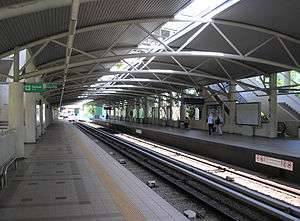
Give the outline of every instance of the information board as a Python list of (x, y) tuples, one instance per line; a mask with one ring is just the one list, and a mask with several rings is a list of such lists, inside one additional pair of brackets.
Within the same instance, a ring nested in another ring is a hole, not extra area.
[(56, 89), (59, 87), (59, 84), (55, 83), (25, 83), (24, 90), (24, 92), (31, 93), (41, 93), (47, 91), (47, 90)]
[(255, 162), (262, 164), (271, 166), (287, 170), (292, 171), (293, 171), (293, 162), (291, 161), (279, 159), (266, 156), (257, 154), (255, 156)]
[(205, 102), (203, 97), (184, 97), (183, 99), (182, 97), (182, 102), (188, 105), (204, 105), (204, 101)]
[(257, 126), (261, 125), (261, 107), (259, 102), (256, 102), (252, 103), (240, 103), (236, 104), (236, 124), (239, 125), (246, 125)]

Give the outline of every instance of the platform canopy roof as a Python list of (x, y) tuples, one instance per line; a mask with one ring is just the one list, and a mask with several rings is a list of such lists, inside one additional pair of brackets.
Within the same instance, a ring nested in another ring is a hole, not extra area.
[[(84, 97), (119, 100), (173, 91), (181, 91), (186, 88), (199, 88), (217, 82), (232, 82), (243, 84), (240, 79), (253, 76), (266, 75), (287, 70), (300, 70), (300, 29), (297, 23), (300, 7), (300, 2), (296, 0), (232, 0), (224, 1), (213, 11), (221, 11), (214, 16), (211, 11), (204, 15), (179, 21), (175, 16), (181, 10), (190, 4), (192, 0), (44, 0), (1, 0), (0, 5), (0, 59), (27, 48), (31, 54), (31, 58), (19, 72), (18, 79), (27, 79), (38, 77), (44, 82), (54, 82), (62, 84), (62, 88), (44, 93), (48, 101), (55, 104)], [(184, 28), (169, 38), (164, 39), (153, 33), (167, 22), (187, 22)], [(154, 47), (142, 48), (140, 42), (150, 39), (158, 44)], [(114, 68), (116, 65), (125, 64), (126, 69)], [(27, 64), (33, 62), (37, 69), (30, 68)], [(254, 86), (252, 88), (265, 90)]]

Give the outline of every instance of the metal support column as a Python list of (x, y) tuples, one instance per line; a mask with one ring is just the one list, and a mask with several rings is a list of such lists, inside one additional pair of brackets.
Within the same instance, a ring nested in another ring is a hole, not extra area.
[(236, 106), (235, 98), (236, 84), (234, 82), (230, 82), (229, 87), (229, 92), (228, 101), (229, 99), (228, 105), (230, 112), (229, 111), (228, 121), (228, 125), (229, 133), (233, 133), (235, 132), (235, 128), (236, 122), (235, 123)]
[(148, 101), (147, 97), (144, 97), (144, 101), (143, 99), (144, 103), (144, 108), (143, 106), (144, 110), (144, 118), (147, 122), (147, 120), (149, 116), (149, 112), (148, 114), (149, 110), (148, 105)]
[(159, 120), (161, 116), (160, 117), (161, 103), (161, 97), (159, 94), (158, 99), (158, 112), (157, 119)]
[(270, 127), (270, 133), (269, 137), (272, 138), (277, 137), (277, 73), (270, 75), (269, 86), (270, 84), (269, 101), (269, 105)]
[(170, 111), (169, 115), (169, 119), (167, 120), (172, 120), (173, 112), (174, 101), (173, 97), (172, 92), (169, 92), (169, 109), (170, 107), (169, 111)]

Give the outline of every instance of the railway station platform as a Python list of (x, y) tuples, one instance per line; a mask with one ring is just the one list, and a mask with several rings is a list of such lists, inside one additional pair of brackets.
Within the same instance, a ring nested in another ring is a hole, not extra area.
[(9, 186), (0, 192), (0, 220), (86, 220), (97, 221), (128, 220), (132, 221), (139, 220), (187, 220), (184, 216), (137, 178), (102, 149), (91, 139), (70, 123), (60, 121), (54, 123), (47, 129), (46, 133), (37, 144), (25, 144), (25, 160), (21, 162), (16, 171), (9, 172)]
[(97, 123), (106, 125), (118, 130), (123, 131), (164, 144), (186, 151), (223, 162), (242, 167), (250, 170), (259, 172), (275, 178), (279, 178), (283, 180), (296, 181), (300, 180), (300, 140), (274, 139), (259, 137), (252, 137), (233, 134), (213, 135), (209, 136), (207, 131), (196, 130), (192, 129), (182, 129), (170, 127), (166, 127), (128, 122), (112, 120), (106, 120), (102, 121), (97, 121)]

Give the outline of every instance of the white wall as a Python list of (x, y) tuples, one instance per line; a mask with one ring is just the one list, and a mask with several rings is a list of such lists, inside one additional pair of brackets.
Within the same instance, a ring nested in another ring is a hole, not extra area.
[(8, 84), (0, 84), (0, 121), (8, 121)]
[(16, 136), (15, 131), (11, 130), (4, 133), (0, 133), (0, 167), (13, 157), (16, 156)]

